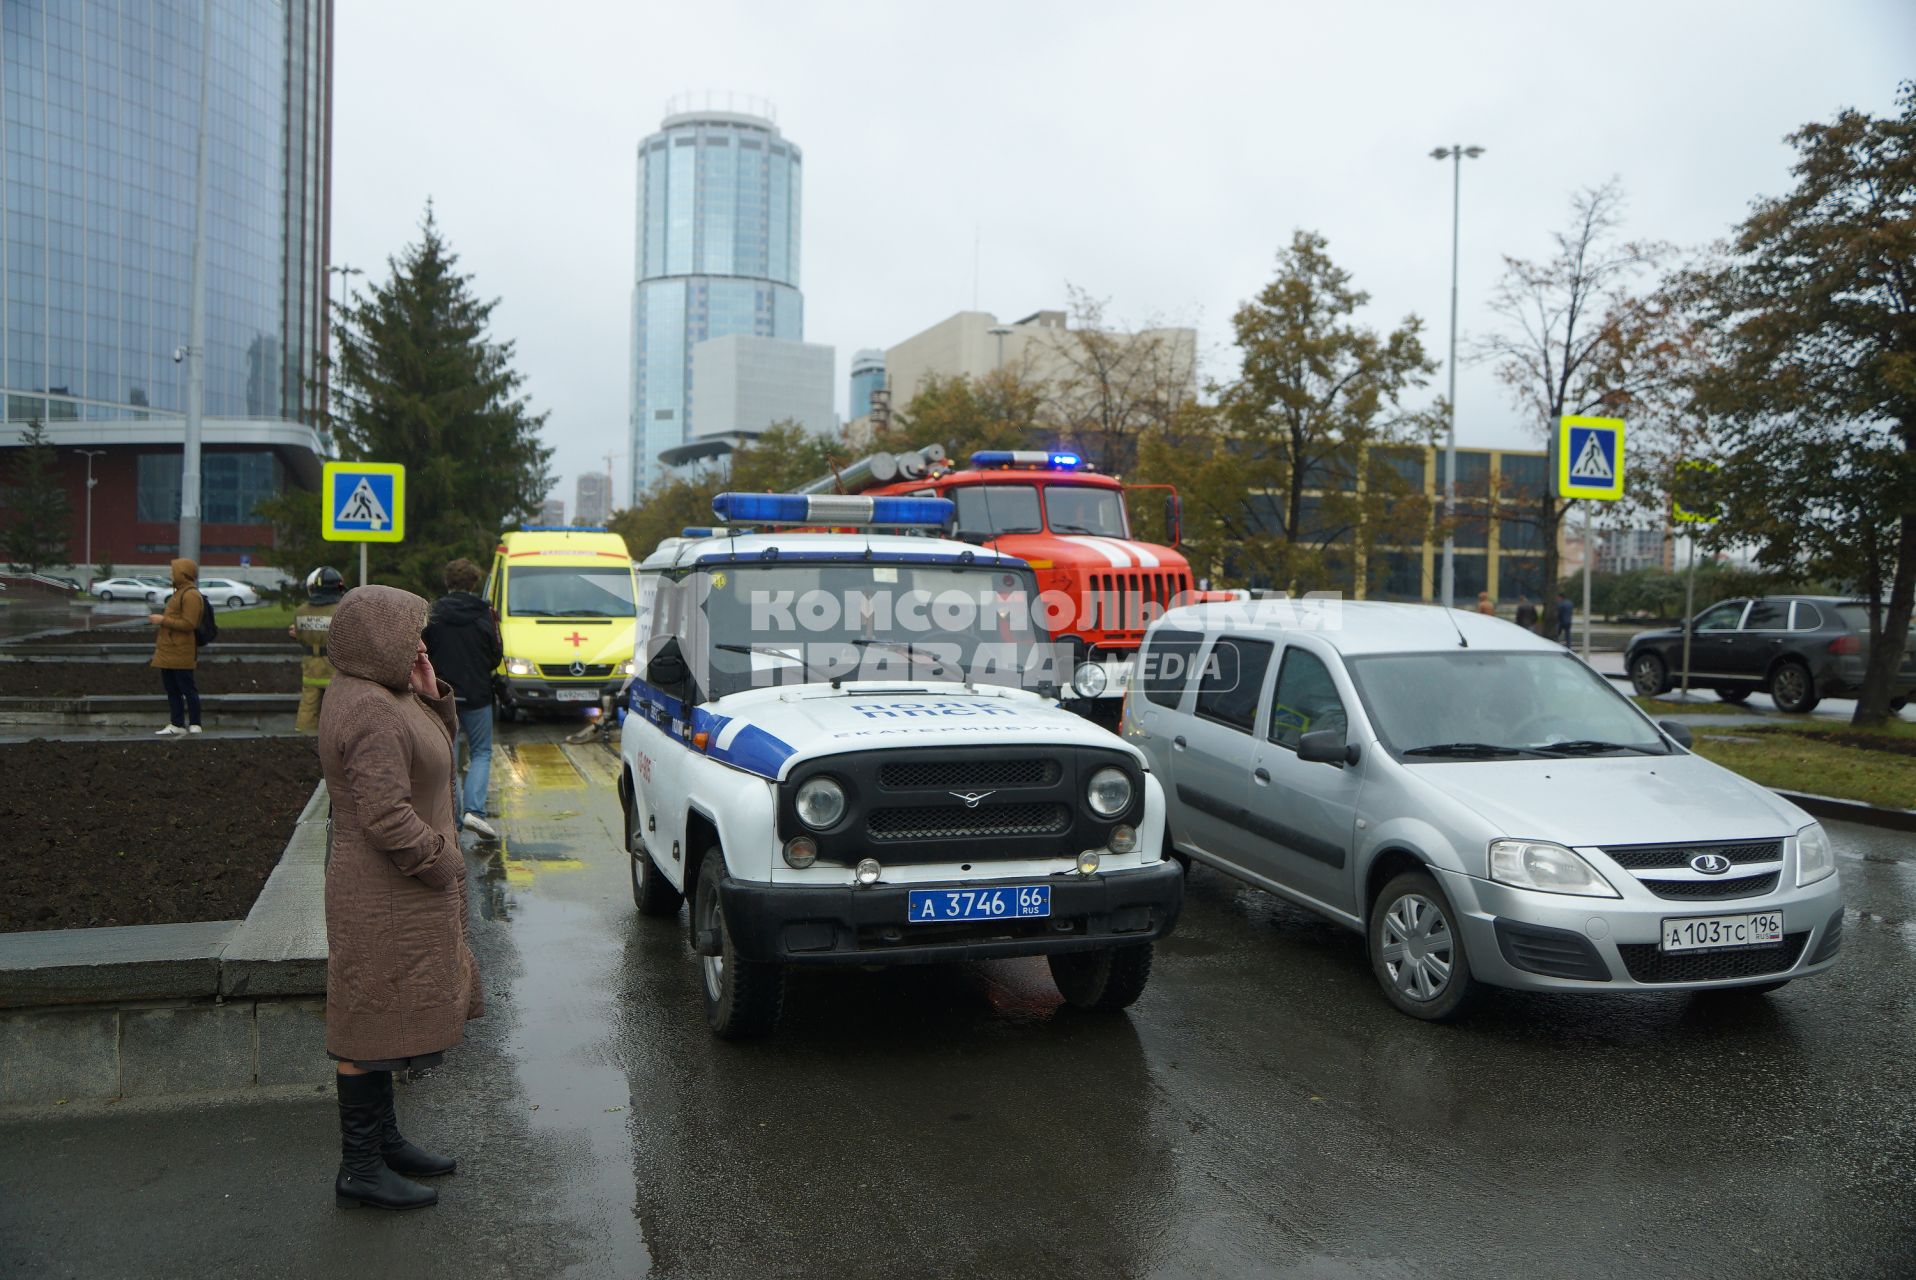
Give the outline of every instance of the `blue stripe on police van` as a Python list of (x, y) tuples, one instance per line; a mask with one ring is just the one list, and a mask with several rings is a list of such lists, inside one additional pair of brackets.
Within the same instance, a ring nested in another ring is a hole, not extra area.
[(770, 733), (751, 725), (746, 725), (733, 736), (729, 746), (721, 749), (714, 743), (708, 747), (707, 754), (733, 766), (772, 780), (777, 779), (785, 763), (795, 752), (795, 748)]
[(795, 752), (795, 748), (775, 736), (742, 721), (694, 706), (689, 708), (690, 732), (685, 733), (688, 711), (685, 703), (642, 681), (634, 680), (628, 692), (628, 704), (634, 711), (646, 702), (658, 710), (657, 720), (679, 731), (670, 735), (690, 748), (690, 734), (708, 733), (707, 756), (748, 772), (776, 781), (784, 764)]

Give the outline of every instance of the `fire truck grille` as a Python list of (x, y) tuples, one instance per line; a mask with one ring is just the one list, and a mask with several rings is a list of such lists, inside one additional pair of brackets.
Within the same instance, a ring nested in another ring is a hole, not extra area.
[(1181, 571), (1145, 571), (1091, 574), (1088, 580), (1086, 607), (1094, 629), (1106, 631), (1141, 631), (1153, 620), (1175, 604), (1178, 597), (1190, 590), (1189, 575)]

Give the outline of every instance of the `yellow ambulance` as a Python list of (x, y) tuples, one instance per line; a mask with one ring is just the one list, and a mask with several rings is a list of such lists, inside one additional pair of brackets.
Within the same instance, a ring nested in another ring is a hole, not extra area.
[(603, 692), (616, 694), (633, 668), (635, 616), (635, 571), (622, 537), (603, 528), (526, 528), (503, 534), (483, 593), (498, 619), (505, 657), (494, 679), (500, 702), (507, 713), (596, 708)]

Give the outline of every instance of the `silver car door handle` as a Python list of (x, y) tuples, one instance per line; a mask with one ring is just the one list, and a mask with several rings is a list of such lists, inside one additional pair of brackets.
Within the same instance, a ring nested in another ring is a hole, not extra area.
[(1185, 750), (1188, 744), (1186, 738), (1182, 735), (1178, 735), (1173, 738), (1173, 745), (1175, 750), (1181, 751)]
[(1253, 770), (1253, 778), (1260, 785), (1268, 785), (1271, 781), (1271, 775), (1264, 767), (1259, 767)]

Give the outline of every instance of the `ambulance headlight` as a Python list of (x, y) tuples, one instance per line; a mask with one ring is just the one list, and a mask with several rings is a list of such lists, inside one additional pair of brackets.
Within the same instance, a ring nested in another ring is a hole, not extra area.
[(534, 674), (534, 664), (525, 659), (508, 657), (505, 661), (505, 671), (508, 676), (529, 676)]
[(618, 665), (618, 674), (625, 676), (631, 676), (637, 674), (637, 664), (635, 659), (628, 658)]
[(1096, 698), (1104, 692), (1108, 682), (1106, 673), (1102, 665), (1092, 661), (1087, 661), (1078, 665), (1073, 676), (1073, 690), (1082, 698)]
[(1130, 807), (1133, 795), (1133, 787), (1129, 777), (1123, 770), (1108, 766), (1100, 769), (1091, 776), (1087, 792), (1087, 803), (1096, 814), (1107, 819), (1116, 817)]
[(795, 798), (795, 808), (798, 816), (805, 825), (816, 830), (824, 830), (834, 825), (843, 817), (846, 810), (846, 798), (842, 786), (831, 777), (821, 776), (810, 779), (800, 786)]

